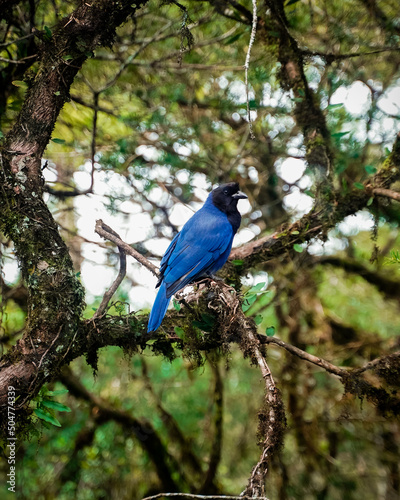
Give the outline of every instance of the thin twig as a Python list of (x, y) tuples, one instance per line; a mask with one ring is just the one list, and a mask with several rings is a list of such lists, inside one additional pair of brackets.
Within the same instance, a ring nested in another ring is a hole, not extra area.
[(358, 374), (362, 373), (370, 369), (374, 369), (377, 365), (382, 364), (387, 358), (392, 360), (394, 358), (400, 358), (400, 351), (397, 351), (392, 354), (391, 354), (377, 358), (367, 363), (362, 367), (358, 369), (353, 370)]
[(292, 354), (298, 357), (322, 368), (328, 372), (340, 377), (344, 377), (348, 375), (349, 371), (332, 364), (324, 359), (313, 355), (306, 352), (292, 345), (287, 343), (280, 339), (275, 337), (268, 337), (262, 336), (262, 342), (275, 344), (283, 348)]
[(248, 73), (251, 51), (251, 50), (255, 40), (257, 25), (257, 5), (256, 0), (252, 0), (253, 10), (252, 28), (251, 33), (249, 44), (246, 56), (244, 68), (245, 70), (245, 81), (246, 91), (247, 111), (249, 126), (250, 139), (255, 139), (253, 131), (250, 112), (249, 93)]
[(96, 220), (95, 231), (100, 236), (113, 242), (119, 247), (123, 248), (123, 250), (134, 258), (145, 267), (149, 270), (157, 277), (159, 276), (158, 272), (158, 268), (150, 262), (142, 255), (129, 245), (121, 240), (119, 236), (115, 236), (115, 234), (111, 233), (107, 230), (108, 226), (104, 224), (102, 220)]
[[(120, 256), (120, 269), (117, 277), (109, 289), (104, 295), (100, 305), (94, 314), (92, 318), (93, 320), (103, 314), (106, 308), (108, 303), (120, 285), (124, 278), (126, 274), (126, 254), (124, 248), (118, 245), (119, 252)], [(108, 226), (103, 223), (102, 225), (104, 230), (116, 237), (120, 239), (120, 236)]]
[(162, 493), (148, 497), (143, 498), (142, 500), (154, 500), (165, 497), (172, 498), (183, 498), (205, 500), (269, 500), (264, 496), (260, 497), (240, 496), (218, 495), (202, 495), (183, 493)]
[(93, 193), (94, 180), (95, 164), (96, 142), (97, 129), (98, 109), (99, 92), (93, 92), (93, 111), (94, 109), (93, 118), (92, 135), (91, 148), (91, 181), (90, 186), (86, 192), (86, 194)]

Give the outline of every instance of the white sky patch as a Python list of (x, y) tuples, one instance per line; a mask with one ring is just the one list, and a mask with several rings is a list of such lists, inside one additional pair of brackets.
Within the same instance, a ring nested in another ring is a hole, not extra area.
[(336, 253), (345, 249), (347, 245), (347, 240), (334, 237), (333, 238), (330, 234), (326, 242), (322, 242), (319, 240), (313, 240), (311, 244), (306, 248), (311, 255), (315, 255), (319, 256), (324, 255), (331, 255)]
[(190, 148), (185, 145), (180, 144), (178, 143), (174, 143), (173, 146), (174, 151), (179, 155), (182, 156), (186, 157), (190, 155), (191, 153), (191, 152)]
[(221, 89), (226, 89), (229, 84), (229, 82), (227, 78), (224, 76), (222, 76), (218, 78), (217, 79), (218, 84)]
[(391, 150), (393, 143), (394, 137), (400, 130), (400, 121), (396, 119), (391, 117), (386, 116), (377, 121), (372, 121), (371, 128), (368, 134), (368, 139), (373, 143), (379, 144), (383, 141), (389, 142), (388, 146)]
[(182, 184), (186, 184), (189, 182), (190, 176), (188, 171), (186, 170), (181, 170), (177, 172), (175, 176), (179, 183), (180, 182)]
[(291, 192), (283, 198), (283, 202), (286, 208), (296, 213), (296, 216), (300, 216), (305, 214), (309, 212), (314, 204), (314, 200), (309, 196), (301, 192), (297, 186), (291, 188)]
[(374, 225), (374, 220), (372, 214), (365, 210), (356, 213), (355, 215), (347, 216), (342, 222), (338, 224), (337, 228), (343, 235), (348, 236), (353, 236), (357, 234), (361, 231), (368, 231), (372, 229)]
[(122, 213), (123, 212), (133, 215), (134, 214), (141, 213), (142, 209), (142, 207), (137, 203), (128, 200), (122, 202), (119, 206), (119, 211), (120, 209)]
[(153, 285), (145, 286), (136, 286), (131, 288), (129, 292), (129, 300), (133, 310), (137, 311), (143, 309), (149, 309), (154, 302), (158, 289), (155, 290), (156, 278)]
[(115, 279), (118, 272), (113, 268), (106, 266), (101, 263), (95, 263), (88, 260), (83, 260), (81, 267), (81, 279), (87, 292), (92, 295), (95, 296), (103, 295), (104, 291), (110, 286)]
[(248, 175), (250, 179), (252, 182), (257, 183), (259, 179), (259, 177), (257, 169), (255, 167), (251, 166), (248, 170)]
[(278, 175), (287, 183), (292, 184), (299, 180), (302, 176), (305, 170), (306, 166), (304, 161), (300, 159), (292, 158), (288, 158), (281, 162), (277, 162), (275, 168)]
[(146, 197), (147, 197), (147, 199), (157, 204), (157, 206), (163, 206), (168, 203), (169, 198), (169, 194), (165, 190), (160, 187), (155, 187), (150, 191)]
[[(54, 168), (54, 164), (53, 164), (49, 162), (49, 163), (48, 167), (43, 170), (43, 174), (45, 181), (49, 183), (58, 181), (57, 180), (57, 173), (55, 169)], [(45, 161), (46, 160), (42, 160), (42, 167), (44, 167)]]
[(242, 228), (244, 229), (239, 229), (239, 230), (236, 234), (233, 241), (233, 247), (236, 247), (248, 242), (249, 241), (253, 239), (255, 235), (253, 231), (252, 231), (248, 228)]
[[(259, 272), (258, 271), (256, 276), (249, 274), (241, 278), (241, 283), (245, 286), (253, 286), (257, 284), (257, 283), (264, 282), (267, 284), (271, 281), (271, 279), (267, 273), (263, 271)], [(263, 290), (264, 290), (268, 287), (264, 287)]]
[(400, 115), (400, 86), (389, 88), (378, 101), (378, 107), (386, 113), (394, 115)]
[[(229, 86), (229, 90), (230, 96), (235, 103), (238, 104), (242, 104), (246, 103), (246, 87), (243, 81), (236, 80)], [(254, 92), (250, 88), (249, 90), (249, 100), (254, 100), (255, 96)]]
[(135, 149), (135, 153), (142, 156), (147, 161), (157, 161), (159, 154), (158, 150), (153, 146), (145, 145), (140, 145)]
[(4, 279), (7, 283), (14, 283), (18, 280), (20, 273), (19, 267), (17, 262), (14, 256), (13, 257), (14, 261), (7, 258), (3, 254), (4, 260), (4, 262), (2, 268), (2, 272)]
[(335, 91), (331, 97), (330, 104), (336, 104), (343, 103), (348, 112), (354, 115), (364, 114), (370, 108), (371, 102), (371, 91), (365, 84), (360, 81), (356, 81), (351, 86), (347, 87), (341, 86)]
[(145, 247), (149, 249), (152, 253), (160, 257), (160, 261), (168, 247), (171, 242), (172, 241), (166, 238), (153, 238), (148, 240), (145, 243)]
[(252, 209), (250, 202), (249, 203), (248, 199), (239, 199), (238, 204), (238, 209), (242, 216), (243, 215), (249, 213)]
[(172, 224), (176, 225), (180, 228), (188, 221), (190, 217), (192, 217), (194, 212), (190, 208), (183, 204), (179, 203), (175, 203), (169, 213), (169, 218)]
[(303, 190), (311, 187), (312, 186), (312, 182), (311, 177), (307, 175), (303, 175), (303, 176), (297, 183), (298, 187)]

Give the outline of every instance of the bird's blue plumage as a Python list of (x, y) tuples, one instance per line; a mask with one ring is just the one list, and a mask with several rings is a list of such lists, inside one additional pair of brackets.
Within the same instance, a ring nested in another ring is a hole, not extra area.
[(219, 187), (210, 194), (202, 208), (194, 214), (175, 237), (168, 248), (161, 262), (160, 271), (159, 290), (150, 315), (148, 326), (148, 332), (155, 331), (160, 325), (169, 305), (171, 296), (187, 285), (206, 275), (214, 273), (220, 269), (226, 261), (231, 250), (233, 238), (240, 224), (240, 215), (236, 208), (238, 199), (247, 197), (240, 192), (236, 183), (231, 183)]

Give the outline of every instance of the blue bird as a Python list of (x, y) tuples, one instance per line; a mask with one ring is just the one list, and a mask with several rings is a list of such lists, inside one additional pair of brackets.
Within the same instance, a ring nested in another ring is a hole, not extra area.
[(204, 276), (211, 275), (222, 267), (230, 254), (233, 238), (240, 225), (241, 216), (237, 208), (238, 200), (248, 198), (239, 189), (238, 183), (229, 183), (220, 186), (212, 191), (201, 209), (193, 215), (171, 242), (161, 262), (159, 280), (155, 288), (160, 287), (149, 317), (148, 332), (155, 331), (160, 325), (166, 313), (171, 297), (182, 288)]

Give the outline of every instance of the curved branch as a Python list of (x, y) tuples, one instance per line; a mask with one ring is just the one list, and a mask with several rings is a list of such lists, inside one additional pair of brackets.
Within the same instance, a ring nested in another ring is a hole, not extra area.
[[(120, 246), (118, 246), (120, 257), (120, 269), (116, 279), (115, 280), (108, 291), (104, 295), (100, 305), (94, 314), (93, 319), (103, 314), (106, 308), (108, 303), (120, 285), (124, 278), (126, 274), (126, 254), (124, 249)], [(114, 236), (120, 240), (120, 236), (108, 226), (102, 223), (102, 227), (106, 231)]]
[(108, 226), (104, 224), (102, 220), (96, 220), (95, 232), (104, 238), (109, 240), (115, 243), (116, 245), (134, 258), (145, 267), (149, 270), (158, 278), (158, 268), (151, 263), (146, 258), (133, 248), (129, 245), (121, 240), (119, 236)]

